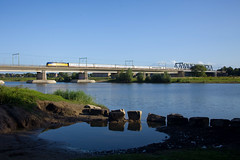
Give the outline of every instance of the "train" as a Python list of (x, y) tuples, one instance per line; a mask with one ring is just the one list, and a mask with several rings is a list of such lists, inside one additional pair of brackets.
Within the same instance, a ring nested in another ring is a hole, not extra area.
[(48, 67), (69, 67), (69, 63), (61, 62), (47, 62), (46, 65)]
[(165, 67), (155, 66), (139, 66), (129, 65), (131, 66), (127, 65), (118, 65), (114, 64), (116, 65), (106, 64), (86, 64), (82, 63), (82, 64), (77, 63), (73, 63), (59, 62), (47, 62), (46, 65), (48, 67), (80, 67), (97, 68), (124, 68), (122, 69), (127, 68), (133, 68), (150, 69), (165, 69)]

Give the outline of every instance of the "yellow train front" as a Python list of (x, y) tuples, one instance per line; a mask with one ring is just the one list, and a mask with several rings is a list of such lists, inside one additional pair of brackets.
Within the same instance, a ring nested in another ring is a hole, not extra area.
[(69, 67), (69, 63), (61, 62), (47, 62), (46, 66), (49, 67)]

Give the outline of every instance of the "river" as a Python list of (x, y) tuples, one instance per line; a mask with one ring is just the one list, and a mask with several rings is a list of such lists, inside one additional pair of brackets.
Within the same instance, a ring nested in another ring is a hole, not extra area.
[(136, 131), (132, 131), (130, 124), (126, 124), (118, 131), (113, 131), (109, 125), (102, 125), (105, 127), (89, 127), (89, 125), (85, 123), (78, 123), (70, 126), (64, 127), (54, 130), (50, 130), (39, 135), (40, 138), (59, 142), (60, 141), (65, 143), (71, 148), (83, 150), (93, 150), (97, 151), (113, 149), (123, 149), (142, 146), (148, 144), (162, 141), (168, 136), (163, 133), (156, 132), (154, 128), (149, 128), (146, 123), (146, 120), (148, 113), (153, 113), (165, 116), (171, 113), (179, 113), (188, 118), (196, 116), (203, 116), (211, 118), (223, 118), (230, 119), (240, 117), (240, 84), (193, 84), (189, 83), (175, 84), (140, 84), (136, 83), (130, 84), (108, 83), (89, 83), (85, 84), (67, 83), (48, 84), (44, 85), (34, 84), (28, 84), (24, 82), (6, 82), (5, 86), (19, 86), (26, 87), (45, 93), (52, 93), (58, 89), (65, 90), (81, 90), (95, 98), (96, 102), (107, 106), (110, 110), (123, 108), (125, 111), (134, 110), (140, 110), (143, 112), (142, 123)]

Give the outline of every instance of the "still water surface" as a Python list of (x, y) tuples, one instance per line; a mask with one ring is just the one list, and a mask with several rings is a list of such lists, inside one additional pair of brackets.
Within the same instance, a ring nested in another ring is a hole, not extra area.
[(95, 98), (98, 103), (103, 104), (110, 109), (118, 109), (122, 108), (126, 110), (143, 110), (143, 119), (146, 118), (148, 113), (154, 113), (166, 116), (167, 114), (174, 113), (178, 113), (182, 114), (186, 117), (197, 116), (206, 116), (210, 118), (225, 118), (232, 119), (230, 118), (240, 117), (240, 84), (127, 84), (105, 83), (90, 83), (86, 84), (66, 83), (49, 84), (43, 85), (31, 84), (27, 84), (23, 82), (6, 82), (6, 86), (17, 86), (21, 85), (44, 93), (52, 93), (58, 89), (67, 90), (65, 89), (74, 90), (81, 90)]
[[(105, 83), (90, 83), (86, 84), (66, 83), (48, 84), (44, 85), (32, 84), (27, 84), (23, 82), (6, 82), (5, 85), (10, 86), (17, 86), (21, 85), (44, 93), (52, 93), (58, 89), (67, 90), (81, 90), (94, 97), (97, 103), (104, 104), (110, 109), (118, 109), (122, 108), (126, 111), (133, 110), (143, 110), (142, 123), (139, 128), (133, 129), (131, 125), (127, 123), (119, 128), (121, 130), (115, 129), (119, 127), (113, 127), (109, 124), (92, 127), (95, 126), (84, 123), (79, 123), (69, 126), (58, 128), (60, 129), (50, 130), (39, 135), (40, 138), (60, 142), (64, 142), (69, 147), (82, 150), (91, 150), (98, 151), (114, 149), (124, 149), (146, 145), (152, 143), (160, 142), (166, 139), (166, 134), (158, 132), (153, 128), (149, 128), (146, 123), (146, 118), (148, 113), (153, 113), (165, 116), (171, 113), (180, 113), (186, 117), (201, 116), (205, 116), (211, 118), (225, 118), (230, 119), (240, 117), (240, 84), (127, 84)], [(135, 127), (140, 125), (134, 125)]]

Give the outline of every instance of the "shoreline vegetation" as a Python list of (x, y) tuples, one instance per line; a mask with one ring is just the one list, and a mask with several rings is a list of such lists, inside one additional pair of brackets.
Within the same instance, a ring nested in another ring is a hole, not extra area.
[[(231, 77), (171, 77), (171, 81), (168, 83), (240, 83), (240, 76), (233, 76), (235, 77), (229, 76)], [(25, 82), (29, 80), (34, 80), (37, 78), (33, 77), (24, 78), (16, 77), (7, 77), (5, 78), (0, 78), (2, 80), (6, 82)], [(106, 82), (119, 83), (114, 79), (113, 79), (106, 77), (89, 77), (90, 80), (94, 80), (97, 82)], [(136, 79), (138, 78), (133, 78), (131, 82), (119, 82), (122, 83), (153, 83), (144, 81), (140, 82)], [(51, 80), (55, 80), (53, 79), (51, 78)], [(63, 82), (65, 81), (60, 81)], [(59, 82), (58, 80), (57, 82)]]
[(96, 103), (92, 97), (86, 94), (82, 91), (73, 91), (65, 90), (67, 91), (59, 90), (56, 91), (52, 94), (46, 94), (33, 90), (26, 88), (18, 87), (14, 87), (0, 86), (0, 105), (4, 104), (21, 106), (22, 107), (26, 109), (31, 109), (35, 106), (36, 106), (38, 101), (43, 101), (64, 102), (83, 105), (96, 105), (102, 108), (106, 109), (106, 106), (99, 104)]

